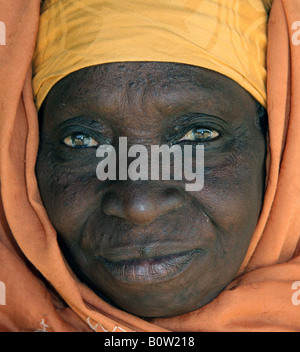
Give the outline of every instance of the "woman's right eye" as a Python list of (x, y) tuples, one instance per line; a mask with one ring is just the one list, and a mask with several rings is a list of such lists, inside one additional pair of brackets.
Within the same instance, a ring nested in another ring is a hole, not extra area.
[(75, 133), (67, 137), (63, 140), (63, 143), (68, 146), (74, 148), (86, 148), (97, 147), (100, 145), (99, 144), (95, 139), (90, 136), (83, 133)]

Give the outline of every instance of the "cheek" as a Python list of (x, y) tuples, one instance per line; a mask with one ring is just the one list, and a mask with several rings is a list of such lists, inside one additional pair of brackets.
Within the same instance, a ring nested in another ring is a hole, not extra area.
[(96, 177), (95, 170), (90, 170), (81, 173), (82, 167), (76, 170), (63, 167), (56, 162), (52, 152), (46, 152), (42, 151), (39, 155), (37, 162), (36, 169), (37, 178), (42, 200), (51, 221), (56, 230), (65, 238), (75, 239), (79, 236), (81, 228), (89, 215), (98, 204), (100, 193), (97, 187), (99, 188), (99, 182)]
[(207, 157), (205, 165), (204, 186), (203, 190), (197, 194), (197, 199), (204, 209), (206, 213), (219, 230), (220, 236), (218, 237), (219, 243), (226, 251), (232, 251), (243, 248), (247, 249), (258, 220), (262, 205), (263, 200), (264, 182), (264, 169), (265, 159), (264, 144), (263, 141), (256, 146), (250, 146), (247, 148), (237, 148), (225, 158), (213, 158)]

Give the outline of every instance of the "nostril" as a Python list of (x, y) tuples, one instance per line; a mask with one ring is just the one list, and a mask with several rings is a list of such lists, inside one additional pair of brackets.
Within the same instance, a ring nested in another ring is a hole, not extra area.
[(185, 198), (184, 194), (181, 190), (174, 188), (168, 188), (164, 190), (162, 195), (166, 203), (165, 206), (171, 210), (174, 210), (182, 206), (185, 200)]
[(117, 195), (113, 192), (108, 192), (103, 196), (102, 203), (102, 209), (103, 213), (109, 216), (116, 216), (120, 217), (120, 215), (122, 211), (122, 205)]
[(160, 187), (147, 186), (139, 184), (134, 187), (129, 187), (125, 189), (119, 190), (119, 192), (111, 191), (105, 194), (102, 200), (102, 211), (108, 216), (116, 216), (120, 218), (125, 219), (135, 224), (144, 225), (151, 223), (157, 218), (177, 209), (183, 204), (185, 198), (183, 192), (175, 188), (167, 188), (163, 189)]

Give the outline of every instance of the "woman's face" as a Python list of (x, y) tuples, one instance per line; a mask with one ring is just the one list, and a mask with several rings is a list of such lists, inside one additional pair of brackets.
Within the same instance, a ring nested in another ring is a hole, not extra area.
[[(114, 63), (83, 69), (68, 76), (53, 87), (46, 100), (41, 115), (41, 138), (36, 171), (41, 195), (50, 219), (58, 233), (62, 250), (76, 274), (99, 295), (121, 309), (142, 317), (163, 317), (174, 316), (200, 308), (218, 295), (235, 276), (245, 256), (259, 217), (262, 204), (264, 184), (265, 140), (257, 121), (255, 100), (240, 86), (228, 78), (208, 70), (182, 64), (149, 62), (145, 63)], [(128, 148), (133, 145), (143, 145), (149, 150), (152, 145), (204, 145), (204, 187), (199, 191), (185, 191), (186, 180), (113, 180), (99, 181), (95, 170), (100, 161), (96, 154), (98, 145), (111, 144), (118, 153), (119, 137), (127, 137)]]

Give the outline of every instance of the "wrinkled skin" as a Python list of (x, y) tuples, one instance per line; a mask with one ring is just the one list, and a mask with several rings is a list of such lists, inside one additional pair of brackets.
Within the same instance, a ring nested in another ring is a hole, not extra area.
[[(201, 307), (216, 297), (235, 276), (245, 256), (261, 211), (264, 190), (265, 138), (257, 123), (256, 105), (254, 99), (240, 86), (228, 78), (203, 68), (171, 63), (128, 63), (107, 64), (84, 69), (71, 74), (56, 84), (48, 95), (41, 112), (41, 138), (36, 171), (42, 199), (51, 221), (58, 232), (61, 248), (76, 274), (99, 295), (114, 305), (133, 314), (144, 317), (166, 317), (178, 315)], [(202, 143), (205, 147), (204, 189), (188, 193), (185, 189), (186, 180), (178, 181), (99, 181), (96, 176), (96, 168), (100, 160), (96, 156), (96, 146), (75, 147), (65, 144), (66, 137), (81, 133), (100, 144), (110, 143), (118, 150), (118, 137), (128, 137), (128, 145), (141, 144), (148, 148), (155, 144), (181, 145)], [(206, 140), (181, 141), (188, 131), (201, 127), (218, 133), (218, 137)]]

